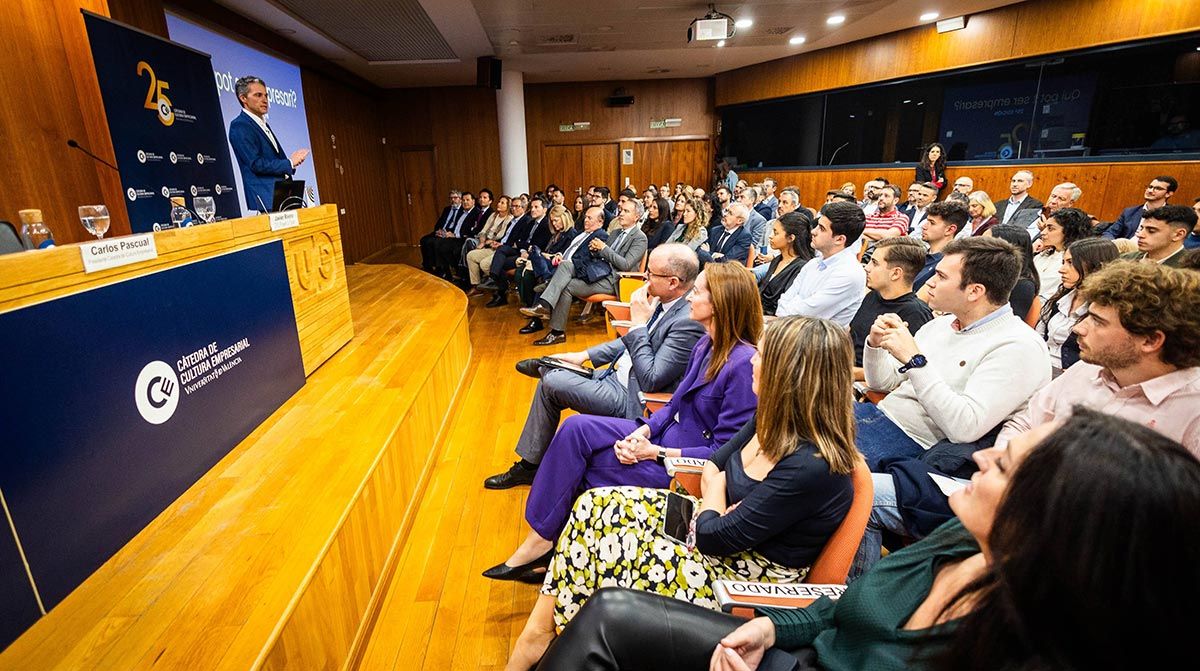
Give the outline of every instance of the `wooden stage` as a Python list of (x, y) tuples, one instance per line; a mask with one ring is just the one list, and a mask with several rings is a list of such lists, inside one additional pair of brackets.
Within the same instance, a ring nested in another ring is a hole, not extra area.
[(484, 491), (481, 479), (509, 466), (535, 383), (512, 369), (517, 359), (586, 347), (605, 338), (601, 320), (573, 328), (567, 344), (539, 349), (516, 331), (523, 323), (513, 307), (489, 310), (442, 281), (404, 265), (359, 265), (346, 268), (355, 338), (313, 373), (300, 391), (84, 583), (0, 655), (0, 669), (335, 669), (496, 668), (502, 665), (535, 597), (535, 586), (487, 581), (478, 573), (505, 558), (523, 535), (521, 514), (526, 490)]

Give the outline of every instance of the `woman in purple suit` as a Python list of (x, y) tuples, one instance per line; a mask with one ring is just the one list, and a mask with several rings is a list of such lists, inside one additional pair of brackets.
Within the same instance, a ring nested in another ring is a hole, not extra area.
[(589, 415), (570, 416), (558, 430), (540, 464), (527, 501), (526, 518), (533, 530), (507, 561), (482, 573), (487, 578), (541, 583), (553, 552), (553, 546), (566, 522), (578, 492), (595, 487), (627, 485), (656, 488), (668, 487), (670, 480), (661, 459), (680, 456), (706, 459), (729, 439), (753, 416), (757, 400), (752, 388), (751, 361), (763, 327), (761, 303), (754, 277), (738, 264), (711, 264), (697, 278), (694, 289), (688, 296), (692, 318), (704, 327), (707, 333), (695, 344), (690, 363), (670, 402), (645, 421)]

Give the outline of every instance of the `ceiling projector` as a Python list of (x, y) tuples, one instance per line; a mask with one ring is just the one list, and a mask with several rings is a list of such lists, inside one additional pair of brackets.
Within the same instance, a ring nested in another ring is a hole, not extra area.
[(702, 17), (694, 20), (689, 26), (687, 35), (689, 43), (703, 41), (725, 40), (734, 36), (734, 23), (731, 16), (716, 11), (714, 5), (709, 5), (709, 12)]

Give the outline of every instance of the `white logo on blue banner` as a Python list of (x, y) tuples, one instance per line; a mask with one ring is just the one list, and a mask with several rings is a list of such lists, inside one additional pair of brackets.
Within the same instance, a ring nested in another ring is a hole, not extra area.
[(148, 423), (156, 425), (163, 424), (172, 417), (179, 403), (180, 391), (177, 375), (170, 365), (161, 361), (152, 361), (143, 368), (136, 381), (134, 391), (135, 403), (140, 414)]

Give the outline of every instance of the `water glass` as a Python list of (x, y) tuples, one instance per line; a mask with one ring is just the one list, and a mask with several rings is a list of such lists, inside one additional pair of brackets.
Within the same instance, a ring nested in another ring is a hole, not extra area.
[(197, 216), (205, 223), (212, 223), (215, 219), (215, 203), (213, 197), (204, 196), (194, 197), (194, 209)]
[(81, 222), (87, 231), (100, 239), (108, 232), (110, 225), (110, 215), (106, 205), (87, 205), (78, 207), (78, 212)]

